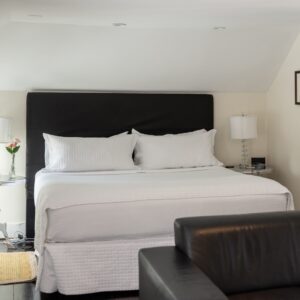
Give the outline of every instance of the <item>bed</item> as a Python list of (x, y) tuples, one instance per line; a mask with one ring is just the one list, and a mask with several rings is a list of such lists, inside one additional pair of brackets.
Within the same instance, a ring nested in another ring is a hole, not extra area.
[(29, 93), (27, 103), (27, 235), (34, 234), (33, 221), (35, 213), (35, 244), (40, 256), (38, 286), (41, 291), (51, 293), (58, 290), (64, 294), (81, 294), (105, 291), (137, 290), (138, 286), (137, 254), (140, 248), (158, 246), (173, 245), (173, 222), (175, 218), (200, 215), (233, 214), (272, 211), (285, 211), (293, 209), (292, 197), (287, 189), (274, 181), (268, 179), (245, 175), (220, 167), (207, 167), (187, 169), (159, 170), (141, 170), (101, 172), (75, 172), (69, 173), (49, 172), (43, 168), (44, 153), (42, 132), (68, 136), (107, 136), (133, 128), (152, 134), (175, 133), (186, 132), (202, 128), (209, 129), (213, 128), (213, 99), (211, 95), (131, 94), (75, 93)]

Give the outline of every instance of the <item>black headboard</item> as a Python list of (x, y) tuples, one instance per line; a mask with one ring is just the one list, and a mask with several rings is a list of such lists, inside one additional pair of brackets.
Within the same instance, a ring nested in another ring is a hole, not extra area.
[(44, 132), (56, 135), (67, 136), (96, 137), (107, 137), (134, 128), (142, 132), (152, 134), (179, 133), (204, 128), (213, 129), (213, 95), (199, 94), (174, 94), (130, 93), (100, 93), (32, 92), (27, 94), (27, 159), (26, 163), (27, 191), (26, 230), (28, 237), (34, 237), (34, 220), (35, 212), (33, 191), (35, 173), (44, 166), (44, 144), (42, 133)]

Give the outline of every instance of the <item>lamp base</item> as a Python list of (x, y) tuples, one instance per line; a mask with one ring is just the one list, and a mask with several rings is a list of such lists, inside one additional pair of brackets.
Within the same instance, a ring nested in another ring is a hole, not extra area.
[(247, 140), (243, 139), (241, 141), (241, 162), (240, 166), (244, 169), (248, 168), (250, 166), (249, 163), (248, 146)]

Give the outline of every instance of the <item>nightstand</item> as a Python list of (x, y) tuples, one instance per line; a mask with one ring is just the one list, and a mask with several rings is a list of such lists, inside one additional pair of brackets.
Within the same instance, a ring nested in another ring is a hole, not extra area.
[[(9, 178), (9, 176), (0, 176), (0, 187), (3, 186), (10, 186), (22, 183), (26, 182), (25, 181), (25, 177), (21, 176), (18, 176), (14, 178)], [(7, 226), (6, 223), (0, 223), (0, 232), (2, 232), (6, 246), (10, 249), (16, 249), (16, 245), (12, 244), (7, 233), (6, 226)], [(3, 242), (1, 243), (2, 245), (0, 246), (3, 246)]]
[(247, 169), (239, 168), (239, 166), (237, 166), (231, 169), (234, 171), (239, 172), (244, 174), (260, 176), (264, 176), (262, 177), (268, 176), (272, 174), (273, 170), (271, 167), (267, 167), (264, 169), (253, 169), (249, 168)]

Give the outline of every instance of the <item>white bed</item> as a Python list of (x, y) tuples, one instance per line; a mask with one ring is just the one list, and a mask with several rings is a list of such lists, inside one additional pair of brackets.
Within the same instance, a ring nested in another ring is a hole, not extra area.
[(173, 244), (173, 219), (180, 217), (204, 215), (233, 214), (293, 210), (292, 196), (286, 188), (273, 180), (249, 175), (245, 175), (220, 167), (150, 171), (141, 170), (88, 173), (53, 173), (42, 170), (37, 173), (35, 187), (36, 219), (36, 247), (40, 255), (38, 286), (41, 291), (49, 293), (57, 290), (65, 294), (79, 294), (105, 291), (138, 289), (137, 253), (140, 248)]

